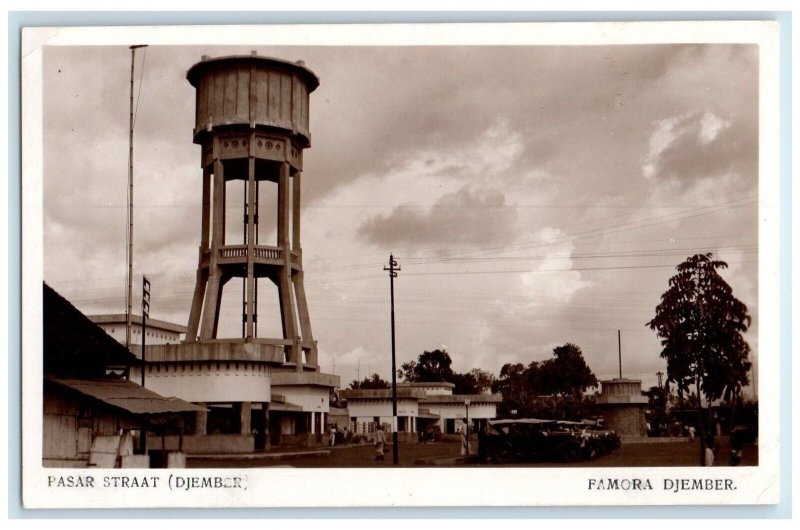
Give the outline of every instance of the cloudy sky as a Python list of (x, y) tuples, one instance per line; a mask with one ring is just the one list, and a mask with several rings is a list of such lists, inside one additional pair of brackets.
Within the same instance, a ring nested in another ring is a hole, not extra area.
[[(341, 375), (343, 384), (373, 372), (390, 377), (389, 282), (383, 268), (391, 251), (403, 268), (395, 282), (398, 364), (445, 345), (459, 372), (478, 367), (497, 374), (504, 363), (548, 359), (557, 344), (576, 343), (598, 378), (617, 376), (617, 329), (622, 335), (623, 376), (641, 378), (647, 388), (665, 368), (656, 334), (646, 327), (677, 263), (693, 253), (712, 251), (731, 266), (722, 273), (754, 318), (747, 339), (757, 356), (758, 54), (753, 45), (628, 45), (620, 46), (376, 47), (154, 46), (138, 53), (135, 149), (135, 294), (143, 272), (152, 280), (151, 316), (186, 324), (193, 290), (200, 233), (201, 172), (199, 147), (193, 144), (194, 92), (184, 74), (203, 55), (258, 54), (290, 60), (303, 59), (322, 82), (311, 96), (312, 147), (305, 154), (302, 246), (311, 319), (323, 369)], [(45, 280), (86, 313), (125, 312), (127, 151), (130, 51), (125, 47), (45, 47), (44, 62), (44, 106)], [(225, 291), (220, 336), (241, 336), (241, 287), (233, 281)], [(277, 336), (280, 330), (275, 293), (259, 291), (259, 336)], [(239, 208), (239, 194), (231, 193), (229, 206)]]

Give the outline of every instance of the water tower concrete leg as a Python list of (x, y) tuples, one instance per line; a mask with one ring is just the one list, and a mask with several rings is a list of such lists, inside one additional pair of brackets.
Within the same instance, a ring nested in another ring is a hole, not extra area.
[(197, 339), (203, 302), (205, 295), (207, 280), (207, 269), (202, 268), (197, 270), (197, 276), (190, 314), (188, 327), (186, 337), (186, 342), (192, 342)]
[(201, 333), (201, 339), (207, 340), (216, 337), (217, 320), (215, 312), (210, 308), (218, 308), (221, 297), (220, 295), (221, 285), (220, 270), (215, 266), (209, 277), (204, 306), (207, 308), (203, 315)]

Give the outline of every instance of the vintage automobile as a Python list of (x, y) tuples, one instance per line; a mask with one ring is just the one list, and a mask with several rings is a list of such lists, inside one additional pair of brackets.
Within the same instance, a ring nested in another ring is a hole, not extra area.
[(585, 459), (584, 441), (578, 431), (570, 426), (562, 424), (554, 420), (530, 419), (508, 419), (488, 422), (486, 430), (479, 434), (479, 456), (483, 459), (503, 463), (519, 460), (551, 460), (569, 462)]
[(558, 421), (557, 424), (563, 428), (573, 430), (581, 439), (581, 447), (583, 454), (586, 459), (591, 459), (601, 455), (610, 453), (615, 449), (619, 448), (620, 444), (620, 438), (615, 431), (605, 430), (593, 424), (589, 424), (582, 422)]

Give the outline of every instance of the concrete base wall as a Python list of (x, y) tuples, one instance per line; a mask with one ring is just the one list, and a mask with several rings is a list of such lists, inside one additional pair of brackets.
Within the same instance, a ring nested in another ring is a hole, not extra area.
[(324, 435), (317, 433), (303, 433), (301, 434), (281, 434), (278, 443), (272, 446), (274, 450), (276, 447), (285, 448), (312, 448), (324, 446), (329, 443), (329, 435)]
[(644, 411), (642, 407), (635, 405), (630, 406), (620, 405), (603, 407), (602, 413), (604, 421), (604, 429), (613, 430), (620, 436), (646, 436), (647, 431), (646, 426)]
[[(209, 435), (184, 435), (183, 440), (183, 452), (189, 455), (198, 454), (242, 454), (253, 453), (255, 449), (255, 443), (254, 436), (250, 434), (245, 435), (237, 434), (213, 434)], [(166, 449), (170, 451), (178, 451), (180, 446), (178, 436), (173, 435), (164, 437)], [(161, 436), (150, 436), (148, 440), (148, 449), (156, 451), (162, 450)]]

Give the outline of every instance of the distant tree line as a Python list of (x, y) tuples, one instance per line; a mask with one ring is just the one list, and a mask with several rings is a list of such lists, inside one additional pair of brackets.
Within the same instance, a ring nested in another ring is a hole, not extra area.
[(553, 359), (532, 362), (526, 366), (521, 363), (507, 363), (501, 368), (500, 375), (493, 387), (494, 392), (501, 394), (503, 398), (498, 411), (502, 416), (536, 417), (562, 419), (578, 419), (595, 414), (594, 402), (584, 396), (585, 391), (597, 386), (598, 380), (586, 363), (580, 348), (574, 344), (568, 343), (553, 349)]
[(477, 368), (465, 373), (456, 372), (451, 368), (452, 360), (448, 352), (442, 349), (438, 349), (431, 351), (424, 351), (417, 360), (404, 363), (398, 371), (398, 377), (407, 382), (447, 382), (455, 385), (453, 390), (453, 394), (480, 394), (489, 392), (495, 379), (490, 372)]

